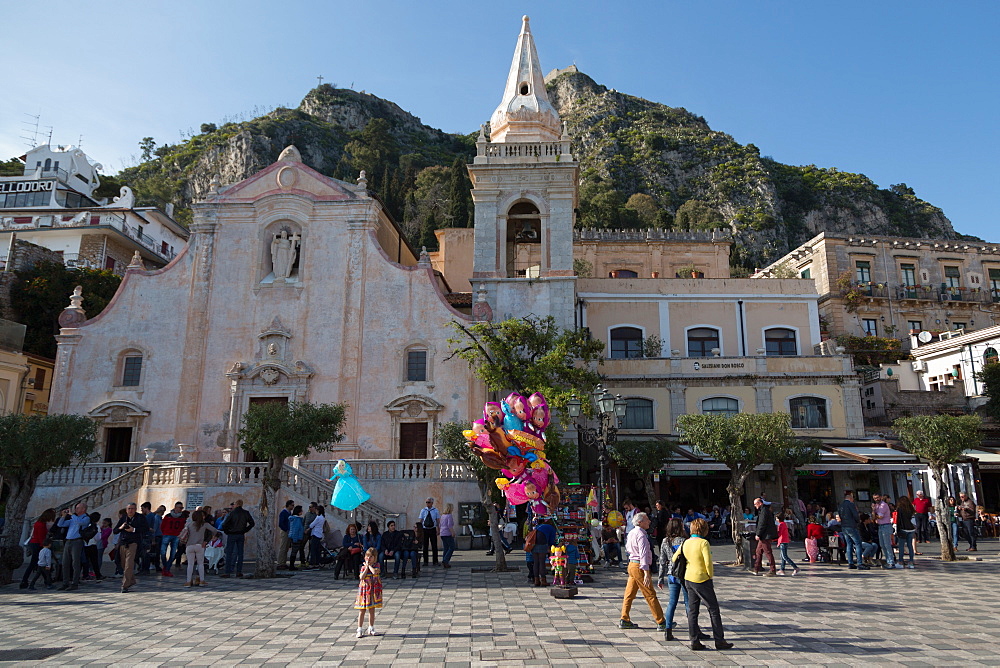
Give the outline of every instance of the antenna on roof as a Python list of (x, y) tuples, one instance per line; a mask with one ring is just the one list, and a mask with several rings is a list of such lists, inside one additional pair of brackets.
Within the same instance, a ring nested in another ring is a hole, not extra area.
[(40, 114), (34, 115), (25, 113), (28, 119), (22, 121), (24, 128), (21, 137), (26, 143), (29, 149), (37, 146), (37, 138), (39, 131)]
[(82, 146), (83, 135), (81, 134), (79, 137), (77, 145), (77, 148), (81, 148)]

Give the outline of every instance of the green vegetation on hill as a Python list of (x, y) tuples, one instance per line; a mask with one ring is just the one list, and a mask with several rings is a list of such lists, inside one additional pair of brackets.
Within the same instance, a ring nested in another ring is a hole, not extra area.
[[(730, 135), (710, 129), (705, 119), (690, 112), (610, 90), (581, 73), (567, 71), (548, 83), (549, 96), (567, 124), (581, 168), (578, 226), (611, 229), (657, 227), (684, 231), (729, 228), (736, 238), (731, 260), (737, 272), (766, 264), (817, 233), (846, 234), (858, 233), (941, 238), (957, 237), (941, 210), (919, 199), (905, 183), (881, 190), (866, 176), (813, 166), (787, 166), (762, 155), (754, 144), (740, 145)], [(240, 181), (272, 163), (285, 146), (296, 144), (307, 164), (323, 174), (351, 182), (365, 169), (369, 185), (402, 227), (412, 245), (435, 247), (434, 229), (471, 226), (473, 208), (465, 165), (474, 156), (476, 134), (454, 135), (427, 126), (391, 102), (367, 94), (324, 84), (309, 92), (297, 109), (280, 108), (247, 122), (201, 125), (202, 132), (177, 145), (158, 146), (151, 137), (140, 144), (147, 161), (121, 172), (118, 180), (135, 188), (140, 204), (176, 203), (180, 221), (190, 221), (189, 203), (203, 196), (216, 173), (225, 184)]]

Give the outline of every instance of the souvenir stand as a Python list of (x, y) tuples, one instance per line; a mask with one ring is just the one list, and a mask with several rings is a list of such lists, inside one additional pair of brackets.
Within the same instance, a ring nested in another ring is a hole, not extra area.
[(593, 575), (594, 570), (592, 564), (596, 562), (590, 538), (590, 520), (596, 516), (596, 505), (590, 504), (589, 500), (595, 495), (592, 487), (579, 485), (560, 486), (561, 503), (556, 513), (558, 519), (557, 526), (564, 541), (570, 537), (576, 538), (579, 550), (579, 560), (577, 566), (577, 574), (579, 582), (590, 581), (581, 577)]

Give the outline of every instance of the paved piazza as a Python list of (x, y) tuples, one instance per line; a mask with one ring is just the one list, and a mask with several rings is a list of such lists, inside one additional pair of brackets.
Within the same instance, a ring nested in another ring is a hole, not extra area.
[[(414, 665), (479, 666), (561, 665), (845, 665), (954, 666), (1000, 665), (996, 644), (997, 611), (1000, 607), (1000, 562), (995, 539), (981, 541), (981, 561), (944, 564), (923, 556), (916, 571), (851, 571), (831, 565), (804, 565), (800, 577), (756, 578), (730, 567), (717, 566), (716, 582), (728, 638), (737, 645), (733, 650), (693, 653), (681, 642), (665, 643), (640, 596), (631, 616), (642, 628), (628, 632), (616, 629), (625, 577), (621, 571), (602, 571), (593, 585), (583, 586), (577, 599), (559, 601), (527, 585), (520, 552), (509, 563), (523, 567), (520, 574), (473, 573), (471, 568), (488, 565), (481, 552), (457, 552), (451, 570), (427, 569), (428, 577), (385, 582), (385, 607), (375, 619), (379, 637), (356, 639), (355, 585), (332, 579), (332, 571), (300, 572), (293, 577), (263, 581), (209, 578), (210, 588), (184, 589), (183, 578), (145, 577), (130, 594), (119, 594), (117, 582), (85, 583), (78, 592), (24, 592), (14, 584), (0, 589), (0, 660), (70, 665), (265, 666), (322, 664), (387, 666)], [(717, 547), (716, 559), (732, 558), (732, 548)], [(681, 627), (686, 622), (680, 607), (676, 618)], [(792, 552), (801, 561), (801, 548)]]

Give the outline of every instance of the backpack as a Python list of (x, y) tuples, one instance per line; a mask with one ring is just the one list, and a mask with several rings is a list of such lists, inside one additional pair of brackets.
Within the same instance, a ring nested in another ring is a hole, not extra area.
[(91, 540), (97, 535), (98, 531), (98, 527), (92, 522), (79, 530), (80, 537), (86, 542)]
[(683, 552), (683, 542), (674, 549), (674, 558), (671, 559), (668, 566), (668, 575), (672, 576), (680, 582), (684, 582), (687, 564), (687, 559)]
[(537, 528), (528, 533), (525, 539), (524, 548), (526, 552), (531, 552), (535, 546), (537, 539)]

